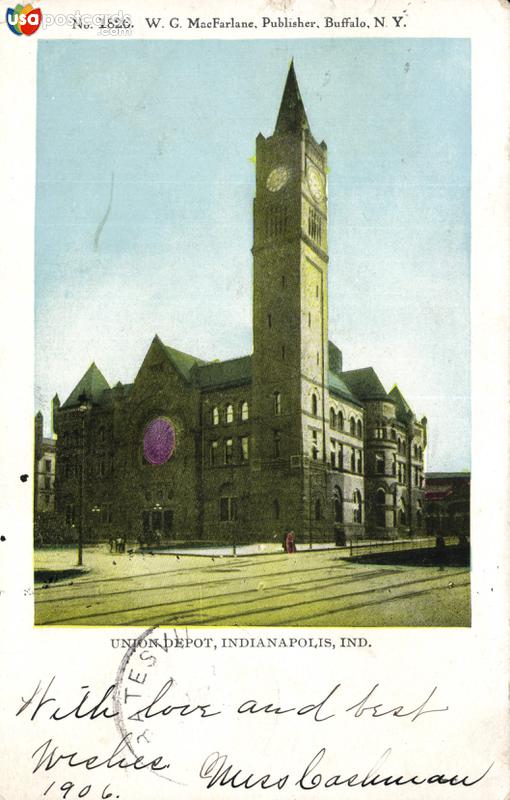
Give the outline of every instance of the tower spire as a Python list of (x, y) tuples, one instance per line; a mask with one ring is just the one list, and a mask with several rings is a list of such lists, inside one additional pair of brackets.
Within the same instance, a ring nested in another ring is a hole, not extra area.
[(304, 129), (309, 131), (309, 126), (306, 114), (300, 93), (292, 59), (289, 70), (283, 94), (275, 129), (275, 133), (282, 133), (297, 132)]

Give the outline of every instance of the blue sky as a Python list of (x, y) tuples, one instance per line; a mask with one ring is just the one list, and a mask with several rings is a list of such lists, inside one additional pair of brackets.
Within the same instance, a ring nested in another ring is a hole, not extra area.
[[(49, 417), (49, 402), (56, 391), (63, 402), (93, 359), (110, 383), (132, 381), (155, 332), (168, 344), (207, 359), (233, 357), (251, 352), (251, 258), (255, 136), (272, 133), (291, 56), (314, 137), (327, 142), (329, 158), (329, 336), (343, 351), (346, 370), (372, 365), (389, 391), (396, 381), (417, 414), (429, 419), (428, 469), (461, 470), (470, 466), (469, 337), (470, 149), (470, 55), (468, 39), (297, 39), (231, 42), (209, 41), (42, 41), (38, 48), (36, 247), (36, 407)], [(109, 204), (113, 173), (113, 201), (104, 227), (98, 232)]]

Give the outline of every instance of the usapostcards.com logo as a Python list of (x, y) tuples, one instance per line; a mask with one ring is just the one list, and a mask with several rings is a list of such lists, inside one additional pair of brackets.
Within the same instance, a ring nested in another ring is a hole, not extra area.
[(14, 9), (8, 8), (6, 14), (6, 18), (7, 24), (12, 33), (18, 36), (25, 35), (29, 36), (35, 33), (41, 25), (42, 19), (42, 13), (40, 8), (34, 9), (31, 4), (23, 5), (18, 3)]

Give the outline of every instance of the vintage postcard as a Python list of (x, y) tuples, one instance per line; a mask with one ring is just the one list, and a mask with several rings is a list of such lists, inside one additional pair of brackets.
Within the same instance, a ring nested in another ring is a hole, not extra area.
[(2, 798), (226, 797), (238, 789), (262, 796), (372, 796), (504, 798), (509, 792), (507, 683), (508, 211), (506, 151), (510, 4), (504, 2), (344, 3), (207, 4), (203, 9), (183, 1), (173, 6), (69, 6), (5, 8), (1, 105), (5, 153), (24, 153), (4, 164), (5, 291), (3, 364), (6, 382), (2, 461), (2, 618), (7, 637), (2, 713), (9, 736), (0, 791)]

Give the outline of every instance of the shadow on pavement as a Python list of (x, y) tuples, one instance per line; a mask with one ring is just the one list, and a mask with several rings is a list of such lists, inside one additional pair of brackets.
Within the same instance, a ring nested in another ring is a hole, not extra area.
[(470, 565), (470, 551), (469, 546), (453, 546), (440, 550), (433, 548), (429, 548), (371, 553), (355, 556), (347, 560), (358, 563), (371, 564), (385, 564), (429, 567), (433, 566), (466, 567)]

